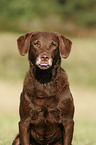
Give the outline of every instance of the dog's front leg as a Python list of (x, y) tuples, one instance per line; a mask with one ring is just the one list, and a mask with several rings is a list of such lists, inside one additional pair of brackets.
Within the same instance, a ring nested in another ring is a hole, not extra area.
[(73, 135), (74, 125), (74, 121), (73, 120), (68, 118), (66, 122), (65, 120), (63, 123), (64, 130), (63, 128), (63, 145), (71, 145)]
[(19, 129), (20, 137), (20, 141), (21, 145), (30, 145), (30, 129), (29, 131), (30, 123), (30, 118), (25, 119), (27, 120), (21, 120), (19, 123)]

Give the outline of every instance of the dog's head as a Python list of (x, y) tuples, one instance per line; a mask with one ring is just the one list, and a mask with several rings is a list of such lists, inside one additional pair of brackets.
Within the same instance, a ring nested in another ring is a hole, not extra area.
[(31, 32), (33, 33), (28, 33), (24, 35), (19, 37), (17, 41), (19, 52), (22, 55), (26, 55), (24, 54), (29, 53), (29, 60), (33, 63), (39, 68), (44, 70), (50, 68), (56, 61), (60, 56), (64, 58), (67, 58), (69, 56), (71, 49), (72, 42), (68, 39), (64, 37), (64, 36), (54, 32)]

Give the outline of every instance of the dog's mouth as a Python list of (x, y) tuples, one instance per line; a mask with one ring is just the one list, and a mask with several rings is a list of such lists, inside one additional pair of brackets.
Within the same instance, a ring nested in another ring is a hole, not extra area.
[(45, 70), (43, 69), (48, 69), (50, 66), (46, 64), (39, 64), (38, 66), (39, 68)]
[(45, 70), (51, 67), (52, 65), (52, 58), (46, 55), (41, 55), (37, 57), (36, 61), (36, 65), (41, 69)]

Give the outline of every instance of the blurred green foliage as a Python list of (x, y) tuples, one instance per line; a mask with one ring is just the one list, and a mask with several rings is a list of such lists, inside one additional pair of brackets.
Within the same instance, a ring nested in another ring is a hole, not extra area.
[[(10, 31), (23, 32), (40, 29), (43, 30), (50, 30), (48, 29), (55, 31), (64, 31), (64, 28), (62, 29), (65, 25), (75, 25), (79, 27), (83, 26), (84, 27), (95, 27), (96, 25), (96, 0), (52, 0), (46, 0), (48, 1), (42, 0), (31, 0), (25, 1), (27, 0), (9, 0), (3, 1), (5, 0), (0, 0), (0, 30), (3, 31)], [(67, 29), (66, 26), (65, 29)]]

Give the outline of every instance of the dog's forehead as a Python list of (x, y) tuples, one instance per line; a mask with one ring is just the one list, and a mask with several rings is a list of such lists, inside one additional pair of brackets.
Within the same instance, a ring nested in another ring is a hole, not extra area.
[(54, 40), (52, 41), (57, 41), (58, 43), (58, 38), (55, 33), (49, 32), (37, 32), (39, 33), (35, 33), (32, 39), (33, 41), (36, 40), (44, 41), (46, 40), (49, 41), (47, 40), (51, 41)]

